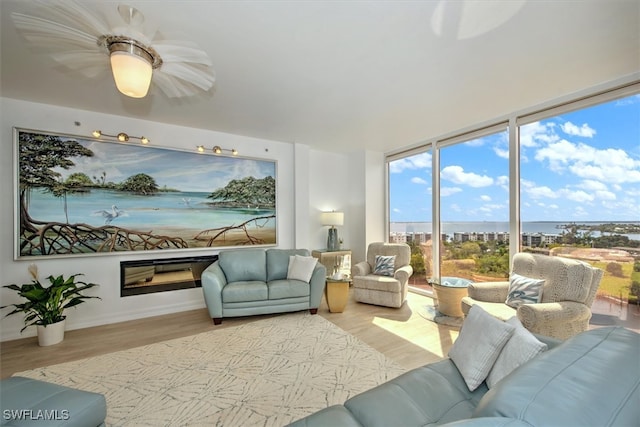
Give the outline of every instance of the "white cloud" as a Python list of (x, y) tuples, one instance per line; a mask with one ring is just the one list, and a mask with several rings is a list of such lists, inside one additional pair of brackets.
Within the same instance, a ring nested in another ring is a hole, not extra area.
[(389, 163), (389, 167), (390, 173), (399, 173), (407, 169), (430, 169), (432, 164), (431, 159), (432, 157), (430, 153), (426, 152), (420, 154), (405, 158), (400, 159)]
[(483, 146), (485, 142), (482, 137), (465, 142), (464, 144), (468, 146), (474, 147), (478, 147)]
[(503, 149), (497, 146), (493, 148), (494, 153), (499, 157), (501, 158), (508, 159), (509, 157), (509, 153), (508, 149)]
[(450, 208), (452, 211), (461, 212), (462, 210), (459, 205), (455, 204), (451, 204), (450, 207)]
[(596, 134), (596, 131), (589, 126), (588, 124), (584, 123), (580, 127), (568, 121), (561, 125), (561, 128), (566, 134), (576, 136), (591, 138)]
[(485, 187), (493, 184), (493, 179), (485, 175), (480, 175), (470, 172), (464, 172), (463, 168), (459, 166), (448, 166), (441, 170), (441, 178), (458, 184), (467, 185), (476, 188)]
[(542, 124), (539, 122), (535, 122), (520, 127), (520, 141), (521, 147), (536, 147), (541, 145), (541, 143), (549, 143), (557, 141), (559, 138), (554, 131), (555, 123), (550, 123)]
[(424, 179), (419, 177), (413, 177), (412, 179), (411, 177), (411, 182), (417, 184), (425, 185), (429, 183)]
[(401, 210), (397, 208), (394, 208), (391, 210), (395, 213), (399, 213), (403, 212)]
[(563, 140), (536, 151), (535, 159), (541, 162), (548, 161), (550, 170), (559, 173), (568, 171), (577, 176), (586, 180), (595, 180), (613, 184), (640, 182), (640, 160), (633, 159), (628, 153), (621, 149), (610, 148), (601, 150), (582, 143), (577, 144)]
[(575, 191), (564, 189), (560, 190), (560, 195), (564, 198), (574, 201), (583, 203), (586, 202), (592, 202), (595, 198), (593, 195), (581, 190)]
[(583, 180), (581, 184), (578, 185), (578, 187), (588, 191), (603, 191), (608, 189), (606, 185), (603, 183), (598, 181), (592, 180)]
[(554, 199), (560, 196), (550, 188), (546, 186), (532, 186), (530, 187), (523, 188), (526, 193), (533, 199), (544, 198), (552, 198)]
[(442, 187), (440, 191), (441, 198), (442, 197), (446, 197), (456, 193), (458, 193), (462, 191), (462, 189), (457, 187)]
[(612, 192), (608, 191), (596, 191), (595, 194), (596, 199), (605, 200), (616, 200), (617, 198), (616, 194)]
[(481, 195), (480, 198), (480, 200), (487, 202), (492, 200), (490, 196), (486, 195)]

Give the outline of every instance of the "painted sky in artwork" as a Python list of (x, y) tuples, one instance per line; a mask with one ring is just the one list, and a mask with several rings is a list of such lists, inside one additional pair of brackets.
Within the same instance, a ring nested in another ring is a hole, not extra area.
[(74, 139), (94, 152), (94, 157), (74, 158), (75, 167), (69, 170), (55, 169), (66, 179), (71, 173), (82, 172), (92, 178), (101, 176), (104, 171), (106, 175), (106, 182), (120, 183), (135, 174), (143, 172), (153, 177), (159, 188), (169, 188), (184, 191), (211, 192), (226, 185), (229, 181), (250, 176), (259, 179), (269, 176), (275, 177), (275, 162), (242, 158), (218, 156), (211, 154), (206, 154), (130, 144), (124, 147), (122, 143), (105, 142), (75, 138), (62, 138), (66, 139)]

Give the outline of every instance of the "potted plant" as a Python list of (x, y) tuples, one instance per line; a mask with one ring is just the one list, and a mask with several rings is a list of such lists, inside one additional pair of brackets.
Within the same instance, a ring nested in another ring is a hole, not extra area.
[(76, 279), (80, 274), (74, 274), (65, 279), (63, 275), (55, 277), (51, 275), (47, 277), (51, 285), (47, 287), (42, 285), (38, 277), (38, 270), (36, 264), (31, 264), (28, 269), (33, 279), (31, 283), (19, 285), (14, 284), (3, 286), (9, 289), (14, 290), (27, 301), (23, 303), (1, 306), (0, 310), (13, 305), (14, 309), (4, 317), (23, 312), (25, 324), (20, 333), (33, 324), (37, 327), (39, 345), (44, 346), (53, 345), (62, 341), (64, 337), (65, 319), (64, 311), (68, 308), (76, 306), (91, 298), (100, 298), (96, 296), (90, 296), (82, 295), (82, 291), (99, 285), (81, 281)]

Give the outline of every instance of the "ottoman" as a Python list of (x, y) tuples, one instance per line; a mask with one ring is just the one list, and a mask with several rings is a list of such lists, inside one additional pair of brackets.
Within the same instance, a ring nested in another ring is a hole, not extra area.
[(98, 393), (88, 392), (24, 377), (9, 377), (0, 381), (0, 402), (2, 413), (0, 420), (0, 426), (47, 426), (84, 427), (103, 426), (106, 415), (106, 401), (104, 396)]

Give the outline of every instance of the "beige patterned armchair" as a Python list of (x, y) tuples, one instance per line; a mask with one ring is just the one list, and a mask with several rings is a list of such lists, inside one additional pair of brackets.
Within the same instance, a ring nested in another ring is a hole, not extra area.
[[(377, 305), (398, 308), (402, 306), (406, 299), (408, 290), (408, 280), (414, 272), (410, 264), (411, 252), (410, 248), (407, 244), (401, 243), (396, 244), (380, 242), (370, 243), (367, 252), (367, 260), (354, 265), (351, 269), (355, 301)], [(389, 276), (379, 274), (375, 274), (376, 260), (376, 255), (385, 256), (395, 256), (392, 270)]]
[(505, 304), (509, 291), (509, 281), (478, 283), (468, 285), (468, 296), (463, 298), (461, 307), (466, 316), (472, 305), (477, 304), (495, 317), (505, 320), (515, 315), (530, 332), (562, 339), (566, 339), (587, 329), (591, 314), (591, 309), (603, 272), (582, 261), (558, 257), (525, 253), (517, 253), (513, 260), (512, 273), (534, 279), (544, 279), (541, 302), (537, 303), (520, 305), (517, 309)]

